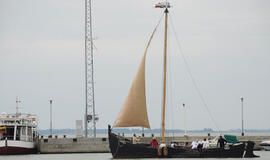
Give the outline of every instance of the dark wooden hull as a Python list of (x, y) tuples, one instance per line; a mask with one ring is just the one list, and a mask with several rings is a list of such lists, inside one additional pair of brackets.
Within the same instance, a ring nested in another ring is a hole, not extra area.
[[(158, 150), (158, 149), (152, 147), (148, 144), (134, 144), (129, 140), (112, 133), (110, 127), (109, 127), (108, 131), (109, 141), (109, 145), (113, 158), (168, 158), (242, 158), (244, 154), (245, 150), (245, 143), (241, 143), (236, 145), (229, 146), (231, 147), (227, 149), (222, 148), (218, 148), (198, 149), (193, 149), (181, 147), (171, 148), (173, 147), (167, 147), (167, 154), (163, 154), (163, 150), (159, 151)], [(160, 153), (162, 154), (157, 154)]]
[(117, 137), (118, 136), (113, 133), (110, 133), (109, 136), (109, 145), (113, 158), (154, 158), (158, 157), (157, 154), (157, 150), (149, 145), (145, 144), (133, 144), (128, 140), (123, 140), (123, 141)]
[(37, 153), (37, 148), (35, 142), (16, 141), (11, 140), (1, 140), (0, 143), (0, 155), (11, 155), (28, 154), (33, 154)]
[(13, 147), (0, 147), (0, 155), (12, 155), (27, 154), (33, 154), (37, 153), (37, 149), (35, 148), (29, 148)]

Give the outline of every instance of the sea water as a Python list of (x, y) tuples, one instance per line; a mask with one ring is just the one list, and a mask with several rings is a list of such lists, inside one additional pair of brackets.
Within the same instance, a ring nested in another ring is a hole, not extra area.
[[(112, 159), (112, 157), (111, 153), (80, 153), (76, 154), (42, 154), (22, 155), (18, 155), (0, 156), (0, 160), (108, 160)], [(260, 158), (254, 158), (254, 160), (270, 160), (270, 151), (254, 151), (255, 154), (260, 156)], [(210, 160), (239, 160), (239, 158), (210, 158)], [(242, 160), (247, 159), (245, 160), (249, 160), (252, 158), (245, 158)], [(175, 159), (183, 160), (183, 158), (177, 158)], [(191, 159), (191, 158), (187, 160), (199, 160), (197, 159)], [(149, 160), (154, 160), (152, 159), (146, 159)]]

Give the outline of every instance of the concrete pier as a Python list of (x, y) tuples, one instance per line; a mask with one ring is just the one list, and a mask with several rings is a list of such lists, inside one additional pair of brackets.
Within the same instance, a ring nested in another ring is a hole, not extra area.
[(91, 138), (49, 138), (45, 139), (40, 139), (38, 143), (38, 149), (41, 154), (56, 153), (105, 153), (110, 152), (108, 138), (95, 138), (97, 139)]
[[(39, 140), (38, 146), (39, 152), (42, 154), (55, 153), (106, 153), (110, 152), (108, 139), (107, 137), (105, 138), (95, 138), (97, 139), (91, 138), (43, 138)], [(165, 139), (165, 143), (170, 144), (171, 141), (177, 142), (181, 145), (184, 145), (187, 141), (190, 145), (193, 140), (203, 140), (204, 138), (211, 139), (216, 138), (213, 136), (187, 136), (183, 137), (166, 137)], [(250, 140), (255, 142), (255, 150), (260, 150), (262, 149), (259, 145), (260, 142), (267, 139), (270, 139), (270, 136), (238, 136), (239, 141), (244, 142), (248, 141)], [(145, 143), (150, 143), (152, 137), (141, 137), (140, 142)], [(160, 143), (160, 137), (157, 137), (157, 139)], [(132, 137), (125, 137), (128, 138), (132, 139)]]

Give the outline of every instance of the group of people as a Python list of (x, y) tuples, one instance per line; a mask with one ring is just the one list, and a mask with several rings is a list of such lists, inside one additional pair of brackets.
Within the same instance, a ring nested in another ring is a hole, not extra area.
[[(191, 149), (206, 149), (210, 147), (210, 144), (208, 140), (206, 139), (202, 140), (204, 141), (193, 141), (191, 145)], [(224, 147), (227, 142), (226, 139), (224, 139), (221, 135), (218, 140), (217, 145), (218, 146), (221, 148), (225, 148)]]
[[(153, 137), (150, 143), (150, 144), (153, 148), (157, 148), (158, 146), (158, 142), (156, 138), (154, 137)], [(135, 133), (134, 135), (133, 133), (132, 142), (133, 144), (137, 144), (140, 140), (140, 135), (138, 138)]]
[(206, 139), (202, 140), (204, 141), (193, 141), (191, 145), (191, 149), (206, 149), (210, 147), (210, 144), (208, 140)]
[[(209, 142), (206, 138), (202, 141), (193, 141), (190, 146), (192, 150), (193, 149), (206, 149), (210, 147), (210, 143)], [(227, 143), (226, 139), (225, 139), (221, 136), (220, 136), (217, 143), (217, 146), (221, 147), (219, 148), (224, 148), (225, 144)], [(150, 144), (153, 148), (157, 148), (158, 146), (158, 142), (156, 138), (154, 137), (153, 137), (150, 143)], [(133, 139), (132, 139), (133, 144), (137, 144), (140, 140), (140, 137), (137, 137), (136, 134), (133, 134)], [(171, 147), (173, 148), (177, 146), (177, 144), (175, 143), (171, 143)], [(187, 144), (186, 145), (187, 147)]]

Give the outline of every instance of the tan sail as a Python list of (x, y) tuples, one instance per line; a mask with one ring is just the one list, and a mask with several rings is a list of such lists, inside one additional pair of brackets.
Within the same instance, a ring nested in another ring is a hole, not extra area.
[(145, 85), (145, 63), (147, 51), (154, 34), (156, 30), (156, 28), (155, 28), (149, 40), (145, 50), (144, 55), (143, 57), (135, 78), (134, 79), (128, 95), (125, 101), (121, 111), (118, 116), (118, 117), (115, 122), (114, 127), (141, 127), (150, 128), (147, 112), (146, 102)]

